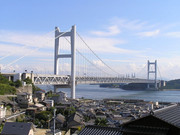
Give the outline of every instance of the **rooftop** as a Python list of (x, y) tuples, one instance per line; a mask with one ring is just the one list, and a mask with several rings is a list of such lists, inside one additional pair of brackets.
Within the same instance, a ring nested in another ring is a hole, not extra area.
[(33, 127), (32, 123), (17, 122), (6, 122), (1, 133), (1, 135), (28, 135), (30, 130), (32, 129), (30, 128), (34, 128)]
[(87, 126), (77, 135), (123, 135), (122, 130), (121, 132), (120, 128), (116, 128), (106, 127), (92, 126)]
[(154, 116), (162, 120), (167, 122), (168, 123), (173, 125), (179, 128), (180, 128), (180, 106), (179, 104), (175, 104), (173, 105), (172, 105), (168, 107), (160, 109), (161, 110), (154, 111)]

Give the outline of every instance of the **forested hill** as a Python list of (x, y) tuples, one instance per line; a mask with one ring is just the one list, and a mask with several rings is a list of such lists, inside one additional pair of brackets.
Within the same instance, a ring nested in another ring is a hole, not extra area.
[(171, 80), (166, 82), (166, 86), (162, 87), (162, 89), (180, 89), (180, 79), (175, 79), (177, 80)]
[(147, 84), (139, 83), (131, 83), (129, 84), (100, 84), (100, 87), (104, 87), (115, 88), (120, 88), (126, 90), (143, 90), (147, 88)]

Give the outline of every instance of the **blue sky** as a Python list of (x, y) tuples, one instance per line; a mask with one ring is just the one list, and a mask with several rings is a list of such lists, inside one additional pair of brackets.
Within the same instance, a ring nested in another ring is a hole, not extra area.
[[(2, 71), (7, 72), (14, 70), (21, 72), (25, 69), (33, 67), (38, 72), (52, 72), (53, 68), (53, 40), (48, 43), (44, 43), (45, 38), (44, 34), (54, 30), (54, 26), (58, 26), (63, 31), (69, 30), (74, 23), (77, 27), (77, 30), (86, 41), (91, 48), (109, 65), (120, 73), (139, 73), (145, 66), (148, 60), (158, 60), (158, 66), (161, 72), (162, 78), (171, 79), (180, 78), (180, 15), (179, 0), (167, 1), (169, 0), (132, 0), (103, 0), (99, 1), (95, 0), (68, 0), (64, 1), (60, 0), (31, 0), (27, 1), (23, 0), (0, 0), (0, 64)], [(28, 55), (8, 66), (11, 62), (27, 54)], [(146, 67), (141, 74), (145, 76)], [(49, 38), (54, 35), (52, 33), (46, 36)], [(39, 47), (38, 51), (32, 51)], [(9, 56), (1, 60), (5, 56), (9, 54)], [(30, 51), (30, 55), (26, 53)]]

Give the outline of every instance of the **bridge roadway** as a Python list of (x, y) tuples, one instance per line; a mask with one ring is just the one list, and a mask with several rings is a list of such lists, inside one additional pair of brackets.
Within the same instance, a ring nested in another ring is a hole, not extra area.
[[(127, 78), (111, 77), (94, 77), (78, 76), (80, 77), (76, 77), (76, 84), (94, 84), (111, 83), (150, 83), (155, 83), (155, 81), (153, 80), (142, 79), (136, 78)], [(33, 79), (32, 79), (34, 84), (43, 85), (69, 85), (71, 84), (70, 79), (71, 81), (70, 76), (51, 75), (41, 74), (33, 74)]]

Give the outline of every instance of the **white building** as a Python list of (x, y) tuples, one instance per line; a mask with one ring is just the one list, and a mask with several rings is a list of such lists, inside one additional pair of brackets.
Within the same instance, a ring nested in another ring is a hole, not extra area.
[(147, 109), (152, 110), (154, 109), (154, 106), (152, 102), (149, 102), (147, 105), (146, 103)]
[(54, 100), (45, 100), (44, 103), (45, 103), (47, 108), (55, 107), (54, 106)]
[(6, 115), (6, 107), (4, 107), (4, 104), (0, 104), (0, 118), (4, 118)]
[(59, 96), (59, 101), (62, 102), (60, 101), (64, 102), (67, 102), (67, 97), (66, 93), (65, 93), (61, 91), (57, 93)]

